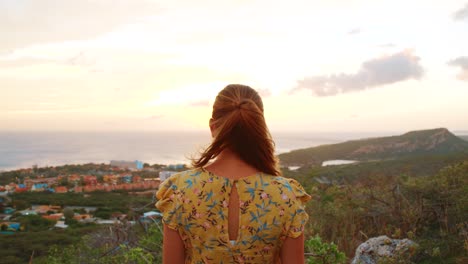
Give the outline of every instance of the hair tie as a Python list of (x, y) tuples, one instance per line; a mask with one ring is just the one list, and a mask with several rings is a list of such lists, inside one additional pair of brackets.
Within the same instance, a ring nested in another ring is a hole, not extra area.
[(244, 105), (250, 102), (246, 99), (241, 99), (236, 105), (236, 106), (238, 109), (242, 109), (242, 105)]

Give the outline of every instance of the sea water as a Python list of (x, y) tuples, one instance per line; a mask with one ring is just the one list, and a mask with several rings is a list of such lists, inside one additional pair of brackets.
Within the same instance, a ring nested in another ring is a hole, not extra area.
[[(177, 132), (0, 132), (0, 170), (6, 170), (31, 167), (35, 165), (42, 167), (69, 164), (98, 163), (107, 163), (111, 160), (138, 160), (152, 164), (175, 164), (179, 163), (188, 164), (191, 157), (195, 157), (210, 142), (211, 138), (208, 131), (193, 131), (187, 132), (179, 131)], [(339, 133), (332, 134), (328, 133), (287, 132), (272, 132), (277, 154), (287, 152), (291, 150), (341, 142), (348, 139), (361, 138), (361, 134)]]

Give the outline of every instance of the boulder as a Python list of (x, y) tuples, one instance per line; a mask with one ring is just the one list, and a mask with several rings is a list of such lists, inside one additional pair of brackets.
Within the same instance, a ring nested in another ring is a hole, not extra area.
[(411, 240), (407, 239), (392, 239), (386, 236), (381, 236), (377, 237), (371, 238), (365, 242), (359, 245), (355, 252), (355, 256), (350, 264), (367, 264), (390, 263), (412, 263), (410, 259), (414, 254), (418, 246), (416, 243)]

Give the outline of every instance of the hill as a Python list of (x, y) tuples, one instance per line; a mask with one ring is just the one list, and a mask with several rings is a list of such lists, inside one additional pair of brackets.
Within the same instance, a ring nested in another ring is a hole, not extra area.
[(426, 155), (444, 155), (461, 153), (468, 154), (468, 142), (456, 136), (444, 128), (438, 128), (436, 129), (413, 131), (397, 136), (364, 139), (348, 141), (341, 143), (296, 150), (286, 153), (280, 154), (279, 156), (282, 166), (322, 165), (322, 161), (343, 159), (346, 160), (369, 161), (393, 159)]

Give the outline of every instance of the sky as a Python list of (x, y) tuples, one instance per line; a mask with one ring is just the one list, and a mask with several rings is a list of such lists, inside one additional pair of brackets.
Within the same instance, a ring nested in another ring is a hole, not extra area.
[(207, 129), (215, 95), (229, 83), (246, 84), (257, 90), (263, 97), (267, 122), (271, 131), (356, 132), (397, 132), (442, 127), (453, 131), (468, 130), (468, 1), (437, 0), (433, 1), (326, 0), (322, 1), (228, 0), (165, 0), (0, 0), (0, 131), (183, 131)]

